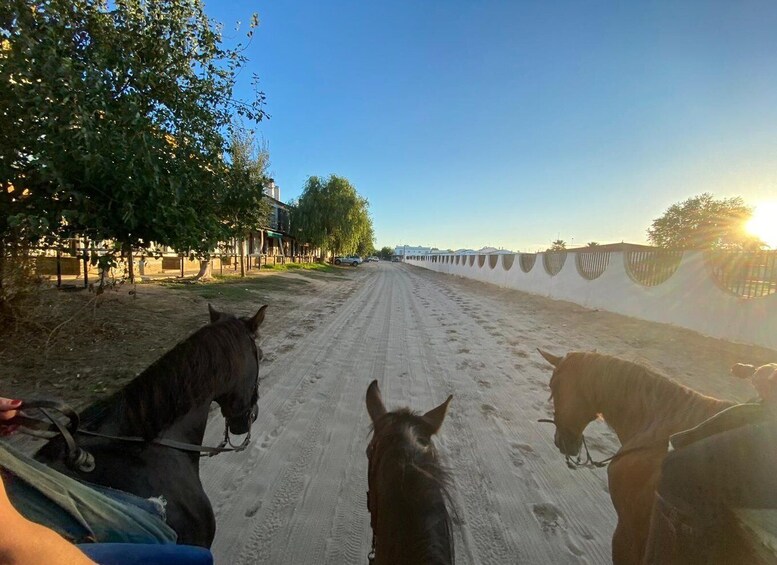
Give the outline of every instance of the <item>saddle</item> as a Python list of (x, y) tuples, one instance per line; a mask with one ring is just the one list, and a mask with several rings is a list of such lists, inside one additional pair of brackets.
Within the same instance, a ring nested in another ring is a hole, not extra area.
[(755, 425), (770, 420), (777, 419), (777, 415), (773, 409), (761, 403), (743, 403), (725, 409), (704, 421), (693, 428), (676, 433), (670, 436), (670, 449), (680, 449), (694, 443), (720, 433), (748, 425)]

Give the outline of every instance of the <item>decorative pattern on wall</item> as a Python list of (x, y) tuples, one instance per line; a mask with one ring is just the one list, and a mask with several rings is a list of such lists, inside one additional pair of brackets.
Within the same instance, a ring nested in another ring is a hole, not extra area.
[(537, 255), (535, 254), (521, 254), (519, 261), (521, 269), (525, 273), (529, 273), (532, 269), (536, 261)]
[(543, 255), (543, 265), (546, 271), (549, 275), (554, 276), (560, 272), (564, 265), (567, 255), (567, 251), (554, 251), (552, 252), (545, 252)]
[(676, 272), (682, 258), (683, 251), (675, 250), (653, 249), (655, 250), (627, 250), (624, 254), (625, 268), (632, 280), (644, 286), (656, 286), (664, 282)]
[(602, 251), (595, 251), (591, 252), (575, 252), (576, 267), (579, 274), (587, 280), (595, 280), (603, 274), (609, 263), (610, 252)]
[(721, 288), (737, 296), (745, 298), (754, 298), (766, 296), (777, 292), (777, 251), (738, 252), (726, 251), (712, 251), (705, 254), (705, 259), (710, 269), (711, 276)]

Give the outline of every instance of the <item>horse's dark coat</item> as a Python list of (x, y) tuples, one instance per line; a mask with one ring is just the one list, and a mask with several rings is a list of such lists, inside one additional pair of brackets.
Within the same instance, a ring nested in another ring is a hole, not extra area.
[[(232, 432), (245, 433), (250, 427), (258, 399), (258, 364), (262, 355), (255, 342), (267, 306), (263, 306), (253, 318), (241, 319), (211, 309), (211, 323), (192, 334), (155, 362), (125, 387), (105, 400), (97, 402), (82, 413), (82, 422), (87, 429), (110, 435), (140, 436), (147, 439), (164, 438), (200, 445), (204, 437), (211, 401), (218, 402)], [(135, 444), (95, 438), (84, 438), (79, 444), (94, 455), (96, 467), (91, 473), (74, 472), (63, 464), (63, 442), (56, 438), (42, 448), (35, 457), (70, 476), (145, 497), (163, 496), (167, 503), (167, 521), (177, 533), (179, 543), (210, 547), (215, 533), (215, 521), (212, 508), (199, 479), (199, 455), (152, 444)]]
[(437, 452), (430, 438), (441, 426), (450, 397), (443, 405), (420, 417), (406, 409), (386, 413), (376, 381), (368, 390), (367, 403), (374, 427), (374, 434), (368, 449), (369, 468), (370, 508), (376, 541), (375, 564), (449, 564), (455, 561), (451, 520), (446, 504), (451, 505), (448, 493), (449, 479), (446, 470), (441, 466)]

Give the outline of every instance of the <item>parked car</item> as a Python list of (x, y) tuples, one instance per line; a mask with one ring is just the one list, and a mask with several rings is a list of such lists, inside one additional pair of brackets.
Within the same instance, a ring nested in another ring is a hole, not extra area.
[(349, 264), (355, 267), (362, 263), (361, 257), (357, 256), (335, 256), (334, 261), (335, 265)]
[(371, 256), (366, 259), (367, 262), (379, 262), (379, 258), (376, 256)]
[(393, 256), (391, 260), (393, 262), (401, 262), (401, 258), (397, 256)]

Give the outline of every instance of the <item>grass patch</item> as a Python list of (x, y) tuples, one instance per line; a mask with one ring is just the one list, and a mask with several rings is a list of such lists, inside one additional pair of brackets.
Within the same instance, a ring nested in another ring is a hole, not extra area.
[(304, 280), (270, 277), (254, 277), (250, 276), (243, 278), (233, 275), (216, 275), (213, 280), (204, 282), (188, 283), (166, 282), (163, 286), (192, 292), (207, 300), (221, 300), (231, 302), (241, 302), (255, 299), (257, 294), (269, 292), (291, 292), (300, 287), (310, 284)]
[(304, 271), (330, 273), (336, 272), (339, 270), (332, 266), (332, 265), (320, 263), (287, 263), (283, 264), (276, 264), (274, 265), (270, 264), (261, 266), (261, 270), (270, 270), (274, 272), (297, 271)]

